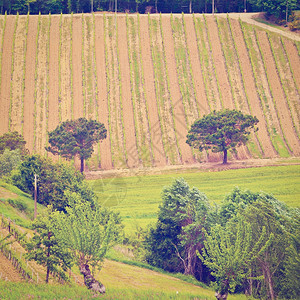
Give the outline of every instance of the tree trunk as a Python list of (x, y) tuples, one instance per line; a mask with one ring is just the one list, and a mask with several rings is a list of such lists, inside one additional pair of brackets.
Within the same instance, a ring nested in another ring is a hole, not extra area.
[(269, 290), (269, 295), (271, 300), (273, 300), (275, 299), (275, 295), (273, 287), (272, 276), (268, 265), (266, 263), (263, 267), (263, 270), (264, 278)]
[(219, 300), (227, 300), (228, 293), (222, 294), (220, 292), (216, 292), (215, 295), (215, 297)]
[(46, 280), (45, 282), (48, 284), (49, 280), (50, 269), (48, 265), (47, 267)]
[(190, 0), (189, 5), (189, 12), (191, 15), (192, 11), (192, 0)]
[(92, 275), (90, 270), (89, 265), (85, 264), (81, 264), (80, 267), (80, 271), (82, 275), (83, 273), (84, 278), (84, 282), (88, 289), (90, 289), (95, 292), (97, 292), (103, 294), (105, 293), (105, 286), (95, 279)]
[(226, 149), (222, 152), (224, 152), (223, 163), (223, 164), (227, 164), (227, 149)]
[(84, 171), (84, 158), (80, 158), (81, 162), (81, 169), (80, 170), (82, 174)]

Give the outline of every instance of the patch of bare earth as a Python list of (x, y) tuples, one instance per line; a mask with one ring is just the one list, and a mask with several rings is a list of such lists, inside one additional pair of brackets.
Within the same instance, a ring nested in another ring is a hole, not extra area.
[(299, 95), (300, 93), (300, 57), (298, 53), (298, 50), (295, 44), (291, 41), (287, 39), (284, 39), (284, 43), (287, 53), (290, 63), (291, 69), (293, 73), (294, 79), (295, 80)]
[(82, 54), (82, 15), (73, 15), (72, 42), (72, 52), (73, 74), (73, 96), (74, 102), (73, 109), (74, 119), (79, 119), (77, 118), (83, 117), (84, 113), (83, 106), (82, 83), (82, 64), (81, 60)]
[(36, 50), (36, 41), (38, 21), (38, 16), (32, 16), (29, 18), (28, 31), (30, 33), (27, 37), (27, 46), (26, 59), (25, 79), (24, 102), (24, 119), (23, 132), (24, 138), (26, 142), (26, 147), (31, 153), (33, 149), (34, 137), (34, 105), (35, 83), (35, 72)]
[(256, 116), (259, 120), (258, 127), (259, 129), (257, 134), (262, 146), (265, 157), (272, 157), (276, 156), (276, 153), (271, 142), (266, 123), (265, 118), (260, 102), (259, 96), (257, 92), (255, 81), (247, 49), (241, 28), (238, 20), (233, 20), (232, 18), (231, 22), (232, 34), (234, 40), (237, 48), (237, 52), (240, 60), (241, 71), (243, 75), (244, 79), (245, 91), (248, 96), (249, 101), (250, 105), (249, 109), (251, 114)]
[(60, 115), (61, 121), (65, 121), (69, 119), (70, 120), (72, 116), (72, 95), (71, 82), (72, 78), (71, 65), (71, 40), (72, 36), (70, 31), (72, 27), (71, 25), (72, 19), (68, 16), (63, 15), (61, 20), (61, 24), (60, 47), (60, 55), (59, 59), (60, 65), (59, 84), (60, 94), (59, 102), (60, 108)]
[(5, 280), (14, 282), (18, 282), (23, 281), (23, 279), (19, 272), (15, 269), (9, 259), (6, 258), (0, 250), (0, 280)]
[(180, 91), (179, 86), (176, 68), (176, 64), (174, 48), (174, 41), (172, 37), (172, 30), (169, 16), (162, 16), (162, 24), (164, 32), (164, 40), (166, 60), (170, 83), (170, 94), (173, 106), (173, 110), (175, 122), (176, 134), (181, 156), (182, 163), (186, 164), (194, 162), (193, 154), (190, 147), (186, 143), (186, 136), (188, 131), (185, 116), (184, 107), (182, 101), (182, 96)]
[(185, 22), (187, 30), (186, 31), (186, 35), (187, 47), (189, 50), (189, 55), (191, 66), (192, 74), (194, 82), (195, 88), (196, 98), (198, 102), (199, 111), (199, 115), (202, 116), (209, 113), (210, 109), (207, 101), (201, 68), (199, 54), (197, 45), (197, 41), (195, 29), (193, 20), (191, 15), (185, 15)]
[(132, 101), (134, 116), (136, 141), (137, 143), (139, 158), (143, 166), (146, 167), (152, 166), (153, 160), (152, 146), (151, 143), (150, 127), (148, 115), (148, 106), (144, 86), (143, 67), (141, 53), (141, 46), (139, 26), (139, 16), (128, 16), (126, 20), (127, 28), (127, 37), (128, 51), (130, 66), (131, 97)]
[(107, 84), (108, 110), (110, 135), (112, 158), (114, 168), (123, 168), (127, 165), (126, 158), (126, 151), (124, 138), (123, 123), (122, 100), (122, 86), (120, 80), (121, 78), (119, 60), (119, 47), (117, 43), (118, 37), (116, 27), (117, 25), (115, 17), (109, 16), (105, 17), (104, 27), (105, 43), (106, 72)]
[(98, 112), (99, 122), (103, 123), (107, 131), (107, 138), (100, 143), (100, 162), (101, 168), (105, 170), (113, 168), (112, 163), (110, 137), (108, 118), (107, 88), (106, 74), (105, 69), (105, 52), (103, 40), (104, 40), (104, 31), (103, 16), (95, 15), (95, 37), (96, 57), (96, 61), (98, 93)]
[(170, 98), (168, 72), (166, 63), (162, 32), (161, 28), (160, 19), (158, 16), (152, 16), (148, 18), (149, 24), (150, 43), (151, 47), (153, 65), (157, 107), (159, 118), (160, 126), (162, 134), (162, 140), (165, 156), (166, 156), (167, 164), (174, 164), (179, 163), (179, 151), (177, 145), (177, 141), (172, 112), (172, 103)]
[(24, 80), (25, 64), (24, 60), (26, 48), (26, 25), (28, 18), (27, 16), (19, 16), (17, 25), (15, 33), (15, 39), (13, 52), (14, 57), (13, 62), (13, 69), (11, 85), (11, 103), (10, 128), (11, 131), (16, 131), (22, 134), (23, 128), (23, 96)]
[(298, 137), (300, 137), (300, 97), (297, 86), (296, 86), (290, 66), (286, 51), (284, 45), (283, 47), (284, 39), (279, 35), (269, 34), (269, 39), (274, 53), (274, 57), (276, 61), (276, 65), (278, 74), (280, 78), (281, 84), (285, 94), (290, 112), (293, 124), (297, 133)]
[(140, 165), (137, 147), (136, 140), (136, 136), (134, 120), (132, 101), (131, 96), (132, 98), (130, 87), (130, 69), (128, 57), (127, 35), (126, 30), (126, 17), (118, 17), (118, 45), (120, 60), (121, 81), (122, 87), (122, 95), (123, 117), (124, 125), (127, 156), (127, 163), (129, 168), (136, 167)]
[(0, 135), (4, 134), (4, 133), (8, 132), (9, 128), (9, 120), (10, 100), (12, 72), (12, 55), (13, 37), (16, 19), (16, 16), (10, 16), (9, 18), (7, 17), (6, 25), (4, 33), (4, 37), (2, 58), (1, 67), (2, 67), (1, 82), (0, 104), (1, 118)]
[(298, 137), (296, 135), (292, 121), (289, 108), (287, 104), (286, 100), (276, 68), (275, 62), (272, 53), (269, 42), (265, 31), (256, 31), (263, 55), (266, 67), (266, 71), (270, 79), (269, 81), (278, 116), (280, 121), (283, 132), (292, 152), (296, 155), (300, 155), (300, 145)]
[(149, 31), (148, 16), (144, 15), (140, 15), (140, 31), (141, 57), (141, 61), (143, 65), (144, 74), (145, 96), (147, 100), (148, 106), (151, 139), (153, 148), (154, 162), (154, 166), (162, 166), (166, 165), (166, 158), (164, 152), (162, 141), (162, 136), (159, 118), (157, 105), (156, 100), (156, 96), (154, 78), (153, 62), (151, 58), (151, 53), (149, 37)]
[(60, 20), (59, 16), (51, 16), (50, 39), (49, 67), (49, 112), (48, 127), (49, 131), (54, 130), (59, 123), (59, 79), (58, 81), (59, 75), (59, 66), (58, 64), (59, 60), (58, 56), (59, 52), (59, 43), (60, 39), (59, 32), (59, 26)]
[(35, 131), (36, 141), (34, 146), (35, 150), (39, 153), (43, 153), (44, 148), (47, 144), (48, 118), (48, 110), (49, 92), (48, 88), (49, 72), (48, 56), (49, 46), (49, 16), (44, 16), (40, 18), (39, 33), (37, 43), (37, 54), (36, 66), (35, 105)]

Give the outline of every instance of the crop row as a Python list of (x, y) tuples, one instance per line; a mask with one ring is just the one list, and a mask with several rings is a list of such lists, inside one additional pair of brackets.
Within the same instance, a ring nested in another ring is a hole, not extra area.
[(162, 140), (165, 153), (168, 162), (171, 164), (177, 163), (179, 151), (178, 151), (173, 112), (173, 109), (170, 97), (170, 87), (168, 71), (166, 61), (163, 39), (163, 35), (161, 21), (161, 15), (159, 19), (148, 16), (149, 26), (149, 31), (153, 64), (155, 81), (156, 95), (158, 112), (162, 135)]
[(142, 160), (143, 165), (148, 167), (152, 165), (153, 157), (153, 150), (150, 132), (150, 125), (148, 113), (148, 107), (145, 90), (144, 79), (144, 72), (142, 63), (140, 35), (139, 18), (139, 14), (136, 18), (127, 16), (126, 19), (128, 52), (130, 68), (131, 90), (131, 96), (134, 114), (134, 120), (137, 144), (140, 162)]

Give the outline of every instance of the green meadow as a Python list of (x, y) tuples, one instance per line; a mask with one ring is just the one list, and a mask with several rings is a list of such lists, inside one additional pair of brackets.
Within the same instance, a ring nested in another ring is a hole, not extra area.
[(156, 221), (158, 209), (161, 202), (161, 194), (164, 187), (171, 185), (175, 179), (181, 177), (185, 179), (189, 185), (197, 188), (202, 192), (206, 194), (212, 205), (221, 203), (225, 196), (237, 187), (243, 190), (250, 190), (253, 192), (258, 192), (262, 191), (271, 194), (279, 200), (284, 202), (293, 207), (300, 207), (300, 165), (291, 165), (289, 166), (261, 167), (213, 172), (193, 169), (188, 171), (157, 175), (150, 175), (123, 177), (113, 177), (89, 181), (97, 195), (100, 203), (117, 211), (119, 211), (124, 223), (126, 232), (134, 231), (137, 226), (144, 227)]

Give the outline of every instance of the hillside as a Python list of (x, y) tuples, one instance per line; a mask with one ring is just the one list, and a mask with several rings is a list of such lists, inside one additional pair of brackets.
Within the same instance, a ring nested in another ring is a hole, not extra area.
[(215, 109), (236, 108), (259, 118), (259, 131), (251, 136), (251, 140), (247, 147), (241, 147), (229, 159), (291, 157), (300, 155), (300, 58), (299, 54), (300, 42), (291, 40), (283, 36), (232, 18), (207, 15), (151, 15), (75, 14), (71, 15), (28, 16), (0, 16), (0, 58), (1, 62), (0, 79), (0, 108), (1, 114), (0, 133), (16, 130), (23, 134), (30, 152), (44, 153), (47, 142), (47, 132), (53, 130), (59, 122), (83, 116), (103, 122), (108, 130), (108, 138), (95, 147), (95, 155), (88, 161), (89, 169), (111, 169), (193, 164), (198, 161), (210, 162), (220, 160), (220, 156), (212, 153), (196, 153), (185, 142), (187, 132), (194, 120)]

